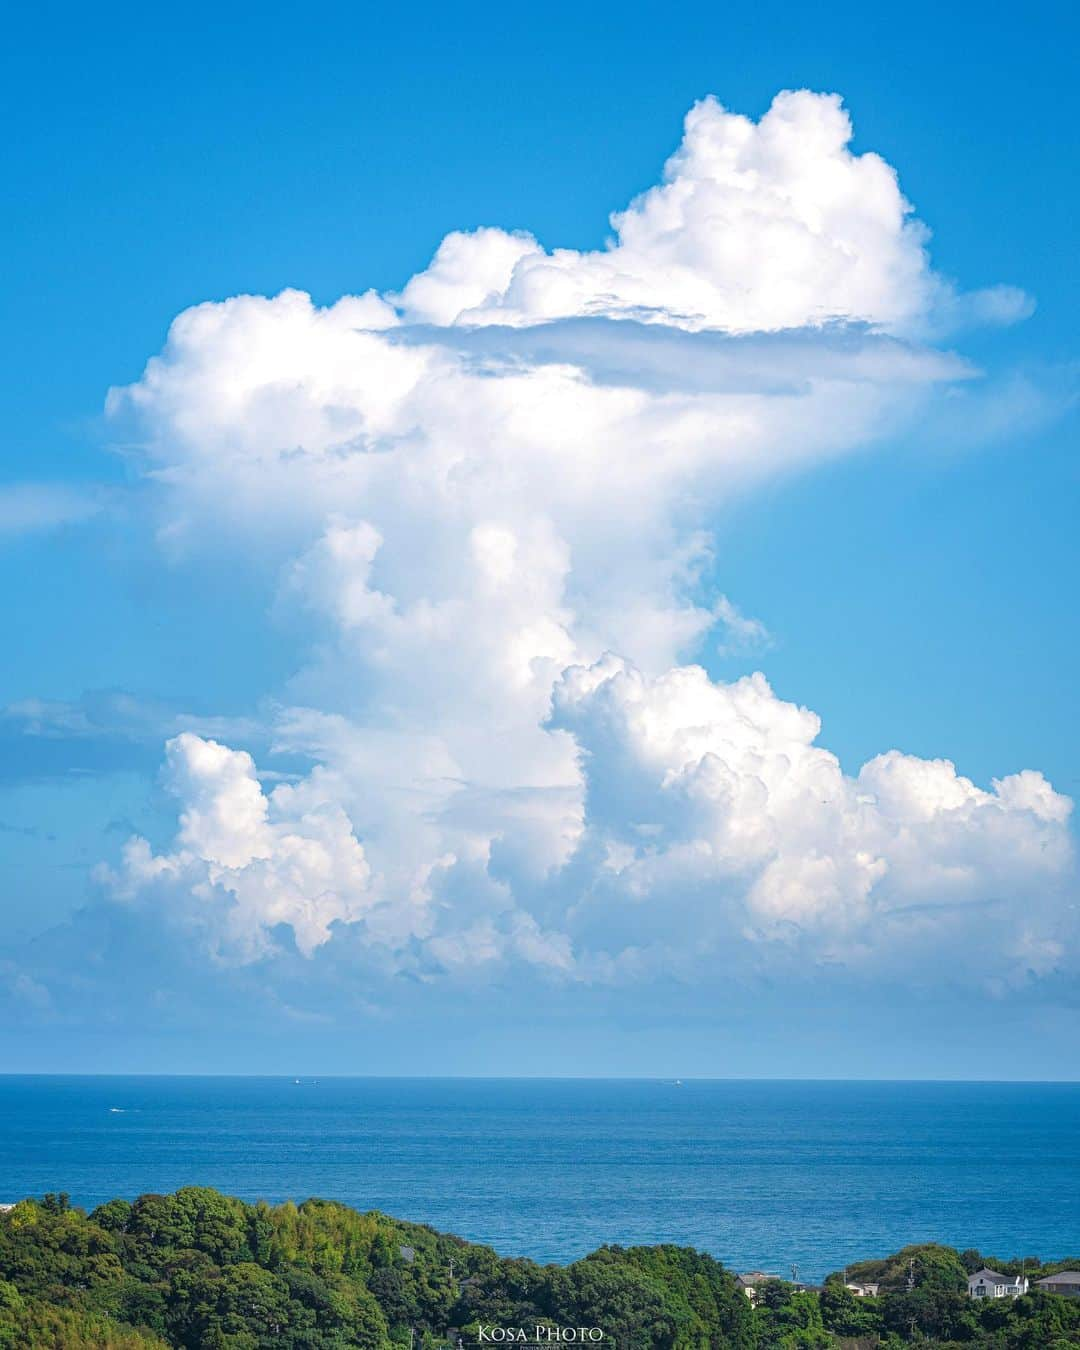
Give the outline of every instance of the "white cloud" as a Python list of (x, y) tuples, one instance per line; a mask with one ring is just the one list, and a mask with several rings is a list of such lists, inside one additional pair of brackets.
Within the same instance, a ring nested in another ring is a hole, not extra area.
[(331, 924), (357, 922), (375, 903), (368, 863), (341, 806), (321, 795), (314, 778), (297, 787), (282, 784), (265, 796), (249, 755), (184, 732), (167, 744), (165, 784), (182, 805), (174, 851), (156, 856), (146, 840), (136, 837), (127, 842), (120, 872), (103, 871), (101, 878), (117, 898), (130, 901), (148, 891), (181, 908), (184, 917), (207, 931), (211, 948), (224, 959), (254, 960), (270, 948), (270, 931), (278, 924), (291, 926), (298, 949), (307, 956), (331, 937)]
[(766, 627), (760, 620), (744, 615), (726, 595), (720, 595), (713, 605), (713, 613), (717, 622), (723, 626), (725, 635), (719, 650), (730, 653), (746, 649), (765, 647), (770, 643), (771, 637)]
[(712, 97), (697, 103), (686, 116), (683, 142), (665, 166), (663, 180), (610, 219), (615, 236), (604, 250), (583, 253), (567, 249), (544, 250), (530, 236), (489, 229), (446, 237), (431, 267), (407, 284), (399, 298), (407, 319), (438, 324), (528, 323), (580, 315), (640, 316), (693, 329), (758, 332), (847, 320), (864, 321), (895, 332), (923, 326), (931, 316), (948, 313), (951, 321), (1011, 322), (1031, 312), (1031, 301), (1014, 287), (999, 287), (962, 300), (929, 267), (925, 246), (929, 235), (901, 193), (895, 172), (878, 154), (850, 152), (852, 126), (839, 98), (802, 91), (781, 92), (759, 123), (728, 111)]
[[(291, 924), (301, 951), (312, 954), (346, 926), (417, 977), (520, 960), (567, 978), (640, 978), (662, 960), (693, 967), (727, 941), (756, 954), (797, 938), (827, 959), (874, 960), (901, 909), (939, 931), (954, 906), (988, 904), (999, 891), (1058, 885), (1071, 867), (1065, 800), (1033, 772), (978, 790), (947, 763), (886, 754), (851, 780), (819, 745), (815, 714), (776, 699), (761, 675), (721, 686), (687, 662), (713, 632), (731, 650), (768, 641), (767, 629), (705, 585), (714, 508), (762, 480), (863, 448), (916, 419), (971, 369), (913, 336), (939, 330), (962, 301), (928, 264), (926, 237), (881, 158), (849, 152), (850, 121), (835, 97), (784, 93), (757, 125), (707, 100), (695, 107), (662, 182), (613, 217), (614, 241), (600, 252), (546, 251), (531, 236), (487, 229), (447, 237), (431, 265), (391, 298), (368, 293), (321, 309), (299, 291), (201, 305), (180, 315), (138, 384), (109, 395), (112, 414), (135, 417), (155, 484), (160, 537), (171, 553), (240, 551), (280, 577), (279, 618), (297, 623), (308, 644), (277, 715), (276, 747), (314, 761), (310, 775), (265, 796), (247, 755), (189, 734), (169, 742), (169, 781), (180, 800), (180, 831), (164, 854), (137, 840), (110, 885), (133, 900), (150, 892), (201, 918), (219, 950), (249, 960), (268, 950), (276, 924)], [(1004, 979), (1023, 955), (1044, 970), (1061, 944), (1053, 916), (1038, 911), (1022, 944), (1011, 928), (992, 943)]]
[[(1029, 892), (1005, 935), (1007, 945), (1016, 943), (1020, 921), (1057, 930), (1061, 882), (1070, 875), (1074, 857), (1067, 822), (1072, 804), (1032, 770), (996, 781), (992, 792), (980, 790), (945, 760), (927, 761), (893, 751), (870, 760), (854, 779), (844, 774), (835, 756), (816, 744), (820, 722), (812, 712), (777, 699), (761, 674), (718, 685), (700, 667), (681, 667), (650, 680), (620, 659), (609, 657), (594, 666), (567, 670), (555, 690), (553, 723), (572, 732), (583, 758), (589, 796), (586, 847), (604, 859), (609, 878), (593, 892), (605, 911), (627, 902), (675, 910), (689, 893), (695, 912), (695, 936), (702, 951), (712, 950), (736, 931), (756, 940), (810, 938), (809, 951), (847, 961), (886, 960), (899, 951), (896, 914), (915, 908), (937, 919), (934, 942), (941, 943), (958, 912), (978, 910), (989, 897)], [(983, 960), (985, 943), (976, 941), (967, 948)]]

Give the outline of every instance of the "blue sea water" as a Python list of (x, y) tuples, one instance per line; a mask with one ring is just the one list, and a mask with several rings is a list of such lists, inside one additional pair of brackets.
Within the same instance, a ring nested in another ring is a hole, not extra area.
[(705, 1249), (737, 1269), (761, 1268), (812, 1280), (857, 1259), (890, 1253), (906, 1243), (934, 1240), (998, 1255), (1080, 1256), (1080, 1084), (699, 1081), (348, 1079), (0, 1076), (0, 1201), (64, 1189), (81, 1206), (194, 1184), (209, 1185), (250, 1200), (325, 1197), (411, 1219), (541, 1261), (569, 1261), (604, 1243), (681, 1243)]

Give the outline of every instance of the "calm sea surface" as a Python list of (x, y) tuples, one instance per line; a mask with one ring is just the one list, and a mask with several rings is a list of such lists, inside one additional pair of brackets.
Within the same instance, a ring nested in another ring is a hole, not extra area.
[(851, 1261), (930, 1239), (998, 1255), (1080, 1256), (1080, 1084), (821, 1083), (817, 1082), (357, 1079), (11, 1077), (0, 1077), (0, 1201), (61, 1189), (88, 1208), (110, 1198), (201, 1183), (254, 1201), (321, 1196), (419, 1221), (541, 1261), (574, 1259), (604, 1242), (692, 1244), (733, 1265), (816, 1278)]

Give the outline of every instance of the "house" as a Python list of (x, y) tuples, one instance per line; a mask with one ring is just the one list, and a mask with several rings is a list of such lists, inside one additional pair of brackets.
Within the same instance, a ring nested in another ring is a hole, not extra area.
[(1026, 1276), (1018, 1276), (1006, 1275), (984, 1268), (968, 1276), (968, 1293), (970, 1298), (1016, 1298), (1028, 1292), (1028, 1281)]
[(753, 1305), (756, 1301), (756, 1290), (761, 1284), (779, 1279), (779, 1276), (759, 1271), (755, 1271), (736, 1275), (736, 1285), (743, 1290)]
[(1052, 1293), (1068, 1297), (1080, 1297), (1080, 1271), (1074, 1270), (1066, 1270), (1036, 1281), (1038, 1287)]
[(877, 1297), (879, 1292), (879, 1283), (861, 1283), (847, 1282), (844, 1287), (851, 1292), (857, 1297)]

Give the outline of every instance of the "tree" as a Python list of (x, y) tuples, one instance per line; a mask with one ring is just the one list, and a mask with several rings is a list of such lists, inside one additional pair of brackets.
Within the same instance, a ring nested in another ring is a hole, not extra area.
[(837, 1280), (826, 1283), (820, 1296), (820, 1303), (823, 1325), (829, 1331), (844, 1337), (864, 1336), (879, 1332), (883, 1326), (878, 1299), (858, 1297)]

